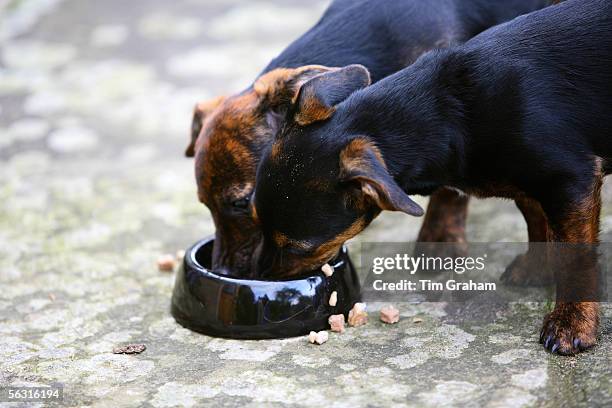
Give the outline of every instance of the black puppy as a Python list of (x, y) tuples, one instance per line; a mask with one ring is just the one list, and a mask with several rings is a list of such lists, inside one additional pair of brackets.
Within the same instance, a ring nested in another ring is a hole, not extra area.
[[(463, 42), (490, 27), (547, 5), (546, 0), (335, 0), (318, 23), (295, 41), (269, 64), (249, 88), (237, 94), (197, 104), (194, 114), (191, 142), (186, 152), (187, 156), (195, 156), (195, 171), (199, 198), (210, 210), (216, 226), (216, 234), (212, 261), (215, 268), (243, 272), (251, 270), (253, 252), (261, 237), (261, 233), (251, 213), (250, 201), (255, 183), (257, 165), (263, 152), (273, 142), (275, 117), (281, 114), (284, 103), (294, 98), (300, 85), (315, 75), (349, 64), (358, 63), (368, 67), (375, 81), (391, 74), (414, 62), (424, 51)], [(468, 199), (449, 190), (442, 190), (431, 199), (430, 210), (421, 230), (420, 241), (437, 241), (465, 242), (464, 227)], [(529, 230), (537, 230), (538, 220), (531, 218)]]
[[(367, 69), (354, 65), (316, 77), (303, 85), (273, 146), (262, 161), (258, 173), (254, 205), (265, 235), (261, 266), (278, 275), (288, 275), (319, 266), (334, 257), (343, 242), (361, 232), (381, 210), (401, 211), (416, 216), (424, 212), (407, 194), (427, 194), (444, 185), (484, 197), (525, 197), (538, 202), (546, 215), (551, 241), (575, 243), (597, 243), (602, 179), (612, 171), (612, 2), (608, 0), (569, 0), (561, 4), (537, 11), (486, 31), (464, 45), (425, 54), (415, 64), (371, 86)], [(594, 302), (566, 302), (558, 292), (555, 310), (546, 317), (540, 339), (546, 347), (563, 354), (572, 354), (595, 344), (598, 324), (598, 304)], [(574, 275), (576, 282), (589, 276)]]

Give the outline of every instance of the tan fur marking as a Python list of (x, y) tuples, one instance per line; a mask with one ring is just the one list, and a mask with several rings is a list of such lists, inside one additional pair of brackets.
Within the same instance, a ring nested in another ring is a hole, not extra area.
[(196, 141), (201, 133), (205, 120), (225, 99), (224, 95), (208, 101), (197, 103), (194, 108), (192, 122), (190, 143), (186, 149), (185, 154), (188, 157), (193, 157), (195, 154)]
[(363, 159), (368, 151), (372, 152), (386, 170), (387, 167), (381, 152), (375, 144), (366, 138), (359, 137), (354, 139), (341, 151), (340, 156), (341, 170), (346, 174), (347, 174), (354, 170), (359, 170), (368, 165)]
[(256, 80), (253, 86), (254, 91), (260, 98), (267, 99), (271, 101), (279, 101), (285, 98), (289, 101), (292, 101), (298, 90), (301, 85), (313, 77), (336, 68), (332, 68), (319, 65), (308, 65), (296, 68), (278, 68), (266, 73)]
[(282, 152), (282, 141), (279, 140), (274, 142), (271, 151), (271, 158), (274, 160), (278, 160)]
[(316, 96), (311, 89), (305, 89), (301, 92), (304, 92), (300, 99), (301, 104), (298, 112), (295, 116), (295, 121), (298, 125), (303, 126), (319, 121), (325, 120), (332, 116), (335, 111), (335, 107), (330, 107), (324, 106)]
[(281, 248), (285, 247), (289, 241), (289, 238), (284, 234), (276, 230), (273, 234), (273, 239), (278, 247)]

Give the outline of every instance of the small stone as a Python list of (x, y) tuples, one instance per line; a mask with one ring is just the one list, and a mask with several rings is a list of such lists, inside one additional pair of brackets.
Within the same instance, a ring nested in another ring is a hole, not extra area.
[(329, 300), (329, 304), (331, 307), (335, 307), (337, 304), (337, 292), (335, 291), (333, 291), (330, 296)]
[(48, 296), (51, 301), (51, 302), (55, 302), (56, 298), (56, 297), (53, 293), (49, 293)]
[(423, 319), (421, 318), (420, 318), (417, 317), (413, 318), (412, 322), (415, 323), (422, 323), (423, 321)]
[(119, 346), (114, 348), (113, 351), (114, 354), (139, 354), (146, 350), (146, 345), (144, 344), (129, 344), (127, 345)]
[(313, 331), (311, 331), (308, 336), (308, 341), (313, 344), (314, 344), (316, 340), (317, 332)]
[(165, 255), (160, 255), (157, 260), (157, 265), (159, 270), (165, 272), (170, 272), (174, 270), (175, 264), (175, 257), (169, 254), (163, 254)]
[(389, 324), (393, 324), (399, 322), (400, 315), (399, 310), (392, 305), (391, 305), (383, 307), (380, 311), (380, 320), (385, 323)]
[(185, 256), (185, 253), (187, 253), (183, 250), (178, 250), (175, 255), (176, 259), (178, 262), (182, 262)]
[(330, 265), (326, 263), (326, 264), (321, 267), (322, 272), (324, 273), (326, 277), (330, 277), (332, 276), (334, 272), (334, 268)]
[(345, 330), (345, 318), (343, 314), (339, 314), (337, 315), (332, 315), (328, 318), (328, 322), (330, 325), (332, 331), (334, 332), (343, 333)]
[(348, 319), (348, 324), (353, 327), (357, 327), (366, 324), (367, 322), (368, 315), (366, 311), (366, 304), (357, 302), (349, 312)]

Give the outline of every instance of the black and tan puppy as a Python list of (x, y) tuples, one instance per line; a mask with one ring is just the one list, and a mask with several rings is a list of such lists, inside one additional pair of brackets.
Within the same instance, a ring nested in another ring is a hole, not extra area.
[[(600, 209), (600, 191), (603, 177), (612, 171), (612, 2), (608, 0), (570, 0), (492, 28), (459, 47), (427, 53), (411, 66), (369, 87), (370, 78), (365, 67), (355, 65), (323, 74), (305, 83), (288, 111), (286, 121), (259, 168), (254, 203), (265, 237), (260, 265), (275, 275), (288, 275), (319, 266), (335, 256), (343, 242), (361, 232), (381, 210), (401, 211), (415, 216), (424, 212), (408, 195), (426, 194), (448, 185), (477, 196), (519, 198), (535, 201), (545, 214), (550, 241), (573, 243), (597, 243)], [(570, 355), (595, 344), (598, 321), (598, 303), (566, 301), (558, 289), (556, 308), (546, 318), (540, 339), (548, 349)], [(576, 270), (572, 280), (589, 287), (591, 277), (585, 270)]]
[[(463, 42), (486, 29), (520, 15), (547, 6), (547, 0), (337, 0), (332, 3), (319, 22), (272, 61), (250, 88), (238, 94), (201, 103), (196, 107), (192, 129), (192, 138), (186, 154), (195, 157), (195, 169), (199, 198), (211, 211), (217, 229), (212, 261), (215, 268), (226, 268), (235, 272), (248, 272), (251, 267), (251, 257), (262, 234), (251, 215), (251, 198), (255, 183), (256, 169), (263, 151), (272, 143), (278, 116), (283, 114), (284, 106), (294, 98), (301, 84), (317, 75), (338, 67), (358, 63), (368, 68), (374, 82), (411, 64), (425, 51)], [(419, 236), (421, 241), (465, 242), (464, 229), (468, 198), (449, 190), (440, 190), (431, 200), (430, 211)], [(539, 219), (533, 218), (530, 229), (538, 230)]]

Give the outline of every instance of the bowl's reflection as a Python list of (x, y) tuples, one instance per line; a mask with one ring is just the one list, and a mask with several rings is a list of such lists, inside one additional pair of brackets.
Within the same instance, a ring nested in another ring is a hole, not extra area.
[[(296, 279), (271, 281), (265, 280), (245, 280), (217, 274), (209, 270), (214, 239), (210, 238), (198, 242), (188, 250), (178, 272), (172, 297), (171, 312), (177, 322), (190, 329), (210, 335), (224, 337), (254, 339), (291, 337), (305, 334), (312, 330), (321, 330), (328, 327), (327, 318), (332, 314), (347, 313), (355, 302), (359, 301), (360, 295), (357, 274), (344, 247), (332, 264), (336, 272), (329, 279), (321, 272)], [(335, 307), (328, 306), (329, 296), (334, 290), (338, 293), (338, 301)]]

